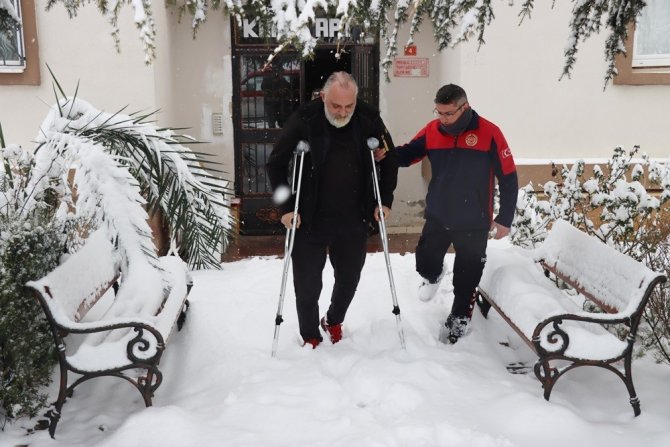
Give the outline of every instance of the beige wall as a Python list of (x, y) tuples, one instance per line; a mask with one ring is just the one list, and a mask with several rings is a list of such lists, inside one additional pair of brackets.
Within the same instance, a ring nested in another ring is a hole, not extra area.
[(66, 93), (72, 96), (80, 82), (78, 96), (100, 109), (112, 112), (128, 105), (130, 111), (155, 109), (156, 105), (153, 83), (154, 68), (145, 66), (143, 62), (143, 54), (132, 19), (132, 9), (126, 6), (119, 22), (121, 26), (121, 53), (117, 55), (110, 33), (109, 25), (93, 5), (86, 5), (76, 17), (70, 20), (62, 5), (57, 5), (50, 12), (45, 12), (46, 0), (37, 0), (36, 5), (36, 15), (41, 67), (41, 86), (18, 86), (0, 85), (0, 121), (3, 127), (6, 142), (19, 144), (27, 148), (32, 146), (31, 142), (38, 134), (39, 128), (51, 105), (55, 103), (51, 79), (46, 64), (50, 66)]
[[(429, 58), (429, 77), (393, 77), (393, 67), (389, 68), (390, 82), (380, 81), (380, 109), (384, 120), (397, 146), (409, 142), (428, 121), (432, 120), (433, 98), (441, 83), (444, 67), (440, 64), (438, 52), (431, 32), (426, 32), (416, 36), (414, 42), (417, 47), (417, 58)], [(416, 231), (423, 222), (423, 213), (427, 183), (421, 174), (422, 165), (419, 163), (411, 167), (400, 169), (398, 177), (398, 187), (395, 194), (392, 216), (389, 222), (390, 231), (397, 232), (406, 231)], [(403, 47), (407, 37), (407, 30), (399, 36), (400, 45), (399, 53), (402, 57)], [(381, 48), (381, 58), (385, 56), (385, 49)]]
[[(445, 67), (444, 82), (454, 82), (463, 86), (468, 93), (473, 108), (499, 125), (505, 134), (517, 158), (565, 158), (610, 157), (614, 147), (640, 145), (642, 150), (656, 157), (666, 158), (670, 153), (670, 140), (667, 129), (670, 122), (667, 111), (670, 94), (670, 86), (624, 86), (611, 84), (603, 91), (606, 65), (604, 58), (605, 35), (594, 36), (580, 46), (574, 71), (571, 79), (558, 80), (562, 72), (563, 52), (568, 36), (568, 22), (572, 6), (570, 2), (557, 2), (553, 10), (545, 2), (536, 6), (531, 19), (518, 26), (518, 5), (509, 8), (505, 2), (495, 2), (494, 6), (496, 18), (485, 34), (486, 44), (477, 52), (477, 43), (470, 43), (443, 53), (442, 63)], [(459, 73), (448, 71), (449, 65), (459, 67)]]
[(220, 169), (229, 173), (225, 177), (232, 180), (234, 170), (232, 120), (224, 120), (224, 135), (212, 135), (212, 113), (229, 113), (232, 86), (230, 68), (230, 27), (222, 11), (213, 11), (194, 41), (188, 16), (178, 24), (175, 12), (161, 7), (155, 8), (157, 57), (153, 65), (145, 66), (143, 49), (132, 19), (134, 9), (124, 4), (119, 22), (121, 29), (121, 52), (117, 53), (110, 33), (111, 27), (93, 5), (84, 5), (77, 17), (70, 20), (62, 6), (57, 5), (50, 12), (45, 12), (46, 0), (37, 0), (36, 12), (41, 68), (41, 86), (18, 86), (0, 85), (0, 122), (3, 127), (6, 142), (30, 147), (50, 106), (54, 101), (51, 79), (45, 64), (50, 66), (66, 93), (72, 95), (80, 82), (78, 96), (99, 109), (112, 113), (128, 105), (124, 113), (160, 110), (156, 116), (158, 125), (185, 128), (182, 132), (206, 143), (195, 145), (192, 149), (216, 155), (215, 160), (224, 164)]
[[(190, 18), (186, 16), (178, 24), (176, 14), (163, 8), (157, 8), (162, 20), (156, 24), (161, 30), (158, 45), (160, 51), (155, 81), (160, 107), (165, 111), (161, 117), (161, 124), (176, 127), (189, 127), (184, 132), (205, 143), (193, 146), (194, 150), (211, 154), (216, 162), (223, 163), (222, 167), (216, 168), (227, 172), (224, 177), (232, 181), (234, 174), (233, 134), (230, 102), (232, 95), (232, 77), (230, 61), (231, 36), (229, 22), (221, 11), (211, 11), (206, 23), (198, 31), (196, 39), (193, 39)], [(214, 135), (212, 127), (212, 117), (213, 113), (223, 113), (224, 117), (223, 135)]]

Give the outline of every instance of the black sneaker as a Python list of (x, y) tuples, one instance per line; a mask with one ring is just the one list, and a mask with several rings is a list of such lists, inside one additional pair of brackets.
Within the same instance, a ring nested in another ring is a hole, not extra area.
[(455, 316), (450, 314), (444, 324), (441, 328), (439, 336), (439, 341), (446, 344), (453, 344), (457, 342), (459, 338), (465, 336), (469, 332), (470, 326), (470, 319), (466, 316)]

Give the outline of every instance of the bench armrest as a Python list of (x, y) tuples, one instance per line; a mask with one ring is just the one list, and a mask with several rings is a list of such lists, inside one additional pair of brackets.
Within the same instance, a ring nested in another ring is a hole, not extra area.
[[(631, 323), (630, 316), (626, 316), (619, 314), (597, 314), (585, 312), (581, 312), (577, 314), (562, 314), (549, 317), (538, 324), (533, 332), (532, 341), (538, 355), (543, 356), (551, 355), (556, 356), (564, 355), (570, 344), (570, 337), (567, 331), (562, 326), (565, 322), (573, 321), (585, 323), (592, 323), (601, 327), (605, 324), (623, 324), (630, 327)], [(634, 339), (627, 339), (627, 343), (632, 343)]]
[(92, 322), (71, 322), (66, 325), (56, 323), (60, 329), (69, 333), (84, 334), (99, 333), (122, 329), (140, 329), (145, 330), (153, 334), (157, 339), (162, 341), (163, 337), (153, 323), (143, 318), (112, 318), (114, 319), (103, 320)]
[[(101, 342), (106, 345), (119, 345), (109, 350), (114, 357), (118, 357), (120, 347), (125, 344), (125, 354), (127, 359), (134, 363), (151, 362), (162, 354), (165, 347), (165, 341), (159, 330), (149, 321), (141, 318), (134, 318), (128, 319), (116, 318), (94, 322), (82, 322), (76, 323), (72, 322), (66, 325), (56, 323), (59, 329), (71, 334), (100, 334), (101, 340), (115, 330), (127, 330), (127, 334), (119, 340), (114, 342)], [(71, 360), (71, 364), (76, 365), (84, 354), (80, 354), (81, 347)], [(131, 329), (137, 334), (132, 336)], [(65, 349), (64, 345), (58, 349)]]

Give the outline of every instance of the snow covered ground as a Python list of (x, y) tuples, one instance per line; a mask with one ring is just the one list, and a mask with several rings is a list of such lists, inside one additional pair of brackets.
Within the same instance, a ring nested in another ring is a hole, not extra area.
[[(670, 446), (670, 368), (646, 359), (634, 360), (633, 368), (636, 387), (641, 401), (642, 415), (635, 419), (624, 384), (612, 373), (598, 368), (582, 368), (567, 374), (555, 386), (550, 403), (543, 399), (541, 386), (532, 374), (509, 374), (505, 365), (523, 361), (532, 366), (533, 354), (493, 311), (487, 321), (475, 310), (472, 333), (451, 347), (437, 342), (437, 333), (451, 306), (450, 277), (444, 279), (437, 297), (427, 304), (416, 300), (417, 277), (413, 255), (391, 255), (407, 346), (401, 350), (382, 253), (369, 254), (358, 291), (345, 322), (345, 339), (335, 346), (326, 341), (315, 350), (300, 347), (292, 286), (288, 286), (277, 359), (270, 358), (282, 265), (281, 258), (254, 258), (224, 265), (224, 270), (195, 272), (188, 320), (182, 332), (173, 334), (161, 364), (165, 380), (156, 393), (154, 407), (145, 409), (138, 392), (123, 381), (105, 377), (85, 383), (66, 404), (54, 441), (43, 431), (26, 437), (23, 421), (7, 426), (0, 434), (0, 446), (138, 446), (339, 446), (343, 447), (500, 446)], [(332, 271), (327, 265), (321, 304), (325, 312), (332, 283)]]

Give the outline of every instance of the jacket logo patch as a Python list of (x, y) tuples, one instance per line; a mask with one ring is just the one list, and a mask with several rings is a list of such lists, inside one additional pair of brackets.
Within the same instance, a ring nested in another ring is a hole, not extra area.
[(507, 148), (502, 151), (502, 158), (507, 158), (511, 156), (511, 152), (510, 148)]
[(478, 141), (478, 138), (476, 134), (472, 133), (470, 133), (465, 137), (465, 141), (466, 145), (472, 147), (476, 145)]

